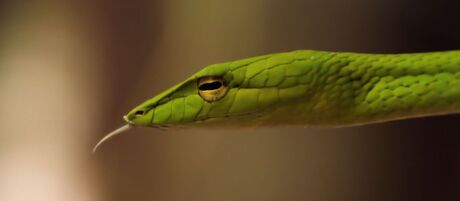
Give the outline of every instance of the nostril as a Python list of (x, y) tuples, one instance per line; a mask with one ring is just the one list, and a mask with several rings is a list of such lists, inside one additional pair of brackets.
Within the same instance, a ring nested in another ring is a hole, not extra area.
[(141, 110), (139, 110), (135, 112), (135, 115), (138, 116), (144, 115), (145, 111)]

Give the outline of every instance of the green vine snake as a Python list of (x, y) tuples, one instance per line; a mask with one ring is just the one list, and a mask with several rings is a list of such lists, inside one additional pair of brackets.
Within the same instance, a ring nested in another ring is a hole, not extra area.
[(401, 54), (372, 54), (299, 50), (290, 52), (266, 55), (207, 66), (195, 74), (176, 85), (139, 105), (124, 116), (127, 125), (108, 135), (100, 141), (96, 147), (105, 140), (132, 126), (145, 126), (158, 127), (179, 125), (186, 126), (208, 127), (237, 126), (266, 126), (289, 125), (335, 127), (359, 125), (407, 118), (454, 113), (460, 110), (460, 51)]

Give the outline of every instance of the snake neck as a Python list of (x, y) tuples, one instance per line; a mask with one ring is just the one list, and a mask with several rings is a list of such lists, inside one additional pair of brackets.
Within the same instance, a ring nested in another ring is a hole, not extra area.
[(452, 113), (460, 110), (460, 51), (450, 51), (448, 52), (382, 55), (347, 53), (324, 53), (326, 60), (318, 60), (313, 70), (318, 75), (312, 84), (314, 93), (308, 97), (309, 99), (304, 106), (306, 106), (309, 114), (309, 121), (316, 125), (320, 124), (337, 125), (360, 124), (364, 123), (438, 114)]

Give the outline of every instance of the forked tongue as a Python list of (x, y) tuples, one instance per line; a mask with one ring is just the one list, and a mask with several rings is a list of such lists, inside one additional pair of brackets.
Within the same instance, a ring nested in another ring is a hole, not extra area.
[(128, 130), (133, 127), (129, 124), (127, 124), (113, 131), (105, 136), (97, 143), (93, 149), (93, 153), (95, 153), (96, 152), (98, 147), (103, 143), (109, 139)]

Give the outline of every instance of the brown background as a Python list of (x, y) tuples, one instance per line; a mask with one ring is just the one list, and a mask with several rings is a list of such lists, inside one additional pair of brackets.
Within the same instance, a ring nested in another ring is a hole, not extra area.
[(176, 83), (208, 64), (268, 53), (300, 49), (389, 53), (460, 49), (460, 4), (445, 0), (432, 1), (424, 0), (310, 0), (306, 1), (286, 0), (218, 0), (48, 1), (12, 1), (0, 1), (0, 200), (42, 200), (51, 201), (114, 200), (118, 201), (171, 200), (293, 200), (318, 201), (460, 200), (460, 116), (456, 115), (409, 120), (353, 128), (335, 129), (280, 128), (206, 130), (202, 129), (161, 131), (147, 128), (140, 128), (115, 138), (103, 145), (95, 156), (90, 153), (92, 146), (105, 134), (123, 124), (121, 116), (137, 104)]

